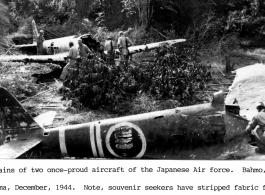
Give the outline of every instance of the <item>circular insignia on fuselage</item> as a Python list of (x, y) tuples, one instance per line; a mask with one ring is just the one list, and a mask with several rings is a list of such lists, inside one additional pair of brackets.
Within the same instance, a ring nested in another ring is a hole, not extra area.
[(122, 122), (115, 125), (111, 126), (106, 136), (105, 140), (107, 148), (112, 155), (118, 158), (141, 158), (144, 154), (146, 150), (146, 140), (144, 135), (141, 129), (136, 125), (132, 123), (128, 122)]

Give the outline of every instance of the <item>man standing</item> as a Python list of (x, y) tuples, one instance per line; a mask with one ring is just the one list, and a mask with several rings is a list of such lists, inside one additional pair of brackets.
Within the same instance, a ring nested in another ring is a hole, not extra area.
[(107, 62), (111, 64), (114, 64), (115, 62), (114, 58), (115, 58), (114, 48), (114, 44), (112, 40), (112, 37), (110, 36), (109, 35), (105, 43), (105, 51), (107, 51)]
[(78, 42), (79, 47), (78, 48), (79, 55), (81, 58), (82, 59), (87, 58), (87, 55), (92, 52), (90, 50), (85, 44), (83, 44), (81, 39), (79, 39)]
[(124, 35), (129, 38), (132, 39), (132, 35), (133, 29), (132, 28), (128, 28), (128, 30), (124, 32)]
[[(133, 29), (132, 28), (128, 28), (128, 30), (124, 32), (125, 37), (128, 37), (133, 43), (134, 41), (133, 40), (133, 36), (132, 35)], [(128, 58), (131, 60), (132, 60), (132, 54), (129, 54)]]
[(132, 41), (127, 37), (126, 38), (123, 32), (124, 31), (120, 31), (119, 34), (118, 42), (117, 45), (120, 51), (120, 61), (125, 63), (126, 65), (128, 61), (128, 58), (129, 54), (128, 47), (133, 45)]
[(256, 107), (258, 111), (258, 112), (253, 118), (246, 128), (246, 132), (250, 135), (251, 139), (251, 142), (254, 142), (252, 133), (253, 134), (258, 147), (255, 151), (258, 153), (264, 153), (265, 155), (265, 106), (263, 102), (259, 102)]
[(44, 36), (44, 31), (42, 30), (40, 30), (39, 34), (36, 39), (37, 45), (37, 55), (43, 55), (43, 42), (45, 41)]
[(70, 42), (69, 45), (70, 48), (69, 53), (67, 57), (69, 60), (67, 64), (64, 68), (61, 74), (60, 78), (61, 80), (65, 80), (66, 77), (68, 73), (68, 71), (70, 68), (74, 68), (76, 60), (77, 60), (78, 52), (78, 50), (74, 47), (72, 46), (74, 46), (73, 42)]

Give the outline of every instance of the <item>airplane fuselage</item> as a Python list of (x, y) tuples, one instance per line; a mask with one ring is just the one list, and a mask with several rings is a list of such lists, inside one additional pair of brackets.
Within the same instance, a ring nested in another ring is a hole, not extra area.
[(44, 130), (41, 123), (38, 124), (21, 105), (12, 94), (5, 89), (0, 87), (0, 111), (1, 115), (0, 136), (0, 158), (17, 158), (32, 149), (36, 146), (37, 151), (41, 151), (42, 157), (49, 157), (53, 158), (70, 157), (107, 158), (141, 158), (164, 159), (178, 159), (180, 150), (186, 147), (185, 154), (193, 148), (199, 148), (206, 145), (219, 145), (225, 143), (231, 143), (230, 146), (235, 148), (241, 141), (234, 143), (231, 140), (238, 136), (242, 138), (248, 120), (244, 119), (238, 115), (238, 108), (234, 109), (235, 105), (224, 105), (223, 92), (215, 93), (212, 103), (203, 104), (147, 113), (97, 121), (88, 123), (67, 126)]
[[(74, 47), (78, 48), (78, 37), (74, 36), (67, 36), (69, 37), (64, 37), (55, 39), (45, 40), (43, 43), (43, 47), (45, 51), (46, 54), (51, 55), (62, 53), (68, 52), (70, 48), (69, 47), (69, 43), (71, 40), (74, 44)], [(55, 45), (51, 46), (52, 42)]]
[(154, 112), (118, 118), (98, 121), (89, 123), (62, 127), (46, 130), (43, 134), (42, 149), (52, 155), (50, 156), (79, 157), (106, 158), (173, 158), (177, 145), (186, 144), (196, 144), (200, 142), (210, 143), (215, 142), (223, 142), (226, 133), (224, 117), (224, 110), (223, 106), (214, 106), (211, 103)]
[[(53, 39), (45, 40), (43, 43), (43, 55), (53, 55), (57, 54), (66, 53), (68, 52), (70, 48), (69, 46), (69, 42), (73, 42), (74, 43), (74, 47), (78, 48), (78, 40), (81, 39), (84, 44), (85, 44), (91, 49), (98, 51), (100, 50), (100, 43), (93, 39), (90, 34), (86, 34), (79, 36), (75, 35), (64, 37)], [(37, 45), (35, 41), (33, 44), (20, 45), (16, 45), (15, 47), (23, 50), (27, 53), (27, 52), (31, 54), (36, 54), (36, 47)]]

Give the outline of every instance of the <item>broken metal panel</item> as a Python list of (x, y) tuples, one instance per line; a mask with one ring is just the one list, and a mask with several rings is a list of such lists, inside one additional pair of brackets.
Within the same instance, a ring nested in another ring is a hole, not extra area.
[(227, 96), (226, 97), (225, 103), (226, 105), (230, 105), (234, 103), (236, 98), (236, 100), (237, 101), (240, 108), (240, 115), (247, 118), (248, 120), (252, 120), (253, 116), (257, 113), (256, 106), (255, 106), (257, 102), (265, 102), (265, 89), (264, 85), (265, 81), (265, 68), (264, 64), (256, 64), (250, 66), (244, 67), (237, 70), (236, 71), (236, 76)]

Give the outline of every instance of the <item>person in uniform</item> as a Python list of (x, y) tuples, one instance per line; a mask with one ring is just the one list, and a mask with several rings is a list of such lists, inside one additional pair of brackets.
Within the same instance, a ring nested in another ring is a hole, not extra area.
[(36, 39), (37, 45), (37, 55), (43, 55), (43, 42), (45, 41), (44, 36), (44, 31), (42, 30), (41, 29)]
[(69, 60), (67, 64), (64, 68), (61, 74), (60, 78), (61, 80), (65, 80), (68, 73), (68, 71), (70, 68), (74, 68), (75, 66), (76, 61), (78, 56), (78, 52), (77, 48), (73, 47), (74, 46), (73, 42), (69, 42), (69, 46), (70, 48), (69, 53), (67, 57)]
[(132, 28), (128, 28), (128, 30), (124, 32), (125, 37), (128, 37), (131, 41), (132, 39), (132, 35), (133, 29)]
[(111, 36), (108, 36), (106, 41), (105, 44), (105, 50), (107, 53), (107, 62), (111, 64), (114, 64), (115, 62), (115, 56), (114, 47), (114, 43)]
[(133, 45), (132, 41), (127, 37), (126, 38), (123, 32), (124, 31), (120, 31), (119, 34), (118, 42), (117, 44), (118, 48), (120, 51), (120, 61), (126, 64), (128, 63), (128, 58), (129, 54), (128, 47)]
[[(124, 32), (125, 37), (128, 37), (133, 43), (133, 39), (132, 35), (133, 29), (132, 28), (128, 28), (128, 30)], [(129, 54), (128, 58), (131, 60), (132, 60), (132, 54)]]
[(79, 44), (78, 48), (78, 52), (81, 59), (87, 58), (87, 55), (92, 52), (90, 50), (87, 46), (88, 45), (83, 44), (81, 39), (78, 40), (78, 46)]
[[(262, 153), (265, 154), (265, 106), (263, 102), (259, 102), (256, 107), (258, 112), (253, 118), (246, 128), (246, 132), (250, 135), (251, 139), (251, 143), (253, 144), (254, 140), (256, 141), (257, 147), (255, 151), (258, 153)], [(252, 138), (254, 137), (254, 139)]]

